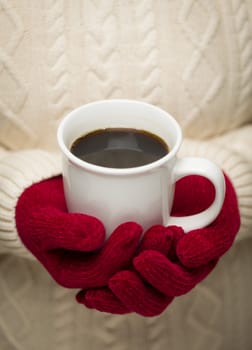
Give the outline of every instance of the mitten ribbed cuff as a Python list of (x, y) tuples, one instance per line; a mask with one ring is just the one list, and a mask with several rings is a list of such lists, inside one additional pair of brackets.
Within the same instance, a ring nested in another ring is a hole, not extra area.
[(10, 252), (19, 256), (32, 257), (29, 251), (24, 246), (20, 239), (16, 229), (15, 218), (15, 208), (19, 197), (25, 189), (35, 183), (60, 174), (60, 156), (37, 149), (35, 150), (26, 150), (18, 152), (10, 152), (0, 160), (0, 243), (0, 252)]
[(252, 227), (252, 168), (250, 163), (237, 152), (221, 145), (215, 144), (213, 142), (201, 141), (197, 141), (186, 139), (183, 143), (179, 153), (179, 157), (191, 156), (200, 157), (204, 157), (216, 163), (227, 175), (231, 181), (235, 189), (239, 205), (241, 220), (241, 225), (239, 233), (236, 237), (237, 241), (250, 237), (251, 237)]

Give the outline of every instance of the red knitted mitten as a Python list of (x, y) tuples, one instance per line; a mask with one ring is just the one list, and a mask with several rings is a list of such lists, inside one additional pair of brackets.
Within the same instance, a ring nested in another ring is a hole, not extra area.
[(25, 190), (19, 199), (16, 208), (16, 226), (21, 239), (25, 245), (44, 266), (55, 280), (64, 287), (75, 288), (83, 288), (87, 289), (92, 288), (106, 286), (110, 277), (111, 277), (117, 272), (128, 266), (132, 259), (139, 244), (142, 228), (136, 223), (126, 223), (119, 226), (105, 243), (105, 231), (102, 223), (97, 219), (93, 217), (81, 214), (71, 214), (67, 212), (64, 196), (62, 180), (60, 176), (34, 184)]
[[(192, 231), (186, 234), (178, 227), (171, 227), (155, 226), (149, 229), (145, 234), (141, 244), (141, 252), (133, 259), (133, 266), (129, 269), (117, 272), (109, 281), (109, 286), (93, 290), (83, 290), (78, 293), (77, 300), (88, 307), (112, 313), (127, 313), (133, 311), (145, 316), (154, 316), (159, 314), (167, 307), (174, 297), (187, 293), (206, 277), (215, 266), (219, 258), (230, 248), (239, 229), (240, 219), (237, 200), (234, 188), (226, 176), (226, 195), (222, 210), (216, 220), (208, 227)], [(180, 180), (176, 187), (173, 215), (189, 215), (204, 209), (209, 206), (214, 196), (213, 186), (205, 179), (197, 176), (192, 176)]]

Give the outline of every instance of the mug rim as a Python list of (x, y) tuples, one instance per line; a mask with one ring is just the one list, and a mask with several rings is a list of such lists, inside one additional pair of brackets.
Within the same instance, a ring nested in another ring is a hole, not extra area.
[[(182, 140), (182, 133), (181, 128), (175, 118), (166, 111), (159, 107), (149, 103), (143, 101), (131, 99), (106, 99), (102, 100), (96, 100), (80, 106), (74, 109), (65, 116), (61, 121), (58, 128), (57, 133), (57, 138), (58, 144), (61, 150), (68, 160), (73, 164), (87, 171), (98, 174), (107, 175), (123, 176), (128, 175), (134, 175), (148, 172), (161, 167), (167, 162), (171, 159), (175, 157), (180, 147)], [(168, 153), (164, 156), (159, 159), (147, 164), (141, 166), (126, 168), (112, 168), (96, 165), (82, 160), (73, 154), (70, 150), (65, 143), (63, 139), (63, 134), (66, 123), (78, 112), (92, 105), (105, 104), (108, 103), (125, 103), (123, 104), (131, 103), (145, 105), (146, 107), (150, 107), (154, 109), (160, 113), (161, 112), (165, 114), (173, 124), (176, 130), (177, 134), (177, 138), (175, 143)]]

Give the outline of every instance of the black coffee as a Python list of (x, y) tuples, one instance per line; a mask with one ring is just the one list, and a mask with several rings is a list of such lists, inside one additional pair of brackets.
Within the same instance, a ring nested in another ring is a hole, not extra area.
[(155, 135), (145, 131), (132, 129), (120, 128), (109, 128), (92, 132), (75, 140), (71, 147), (71, 152), (79, 158), (87, 162), (97, 165), (110, 168), (131, 168), (146, 165), (159, 159), (166, 155), (169, 151), (167, 144), (162, 139)]

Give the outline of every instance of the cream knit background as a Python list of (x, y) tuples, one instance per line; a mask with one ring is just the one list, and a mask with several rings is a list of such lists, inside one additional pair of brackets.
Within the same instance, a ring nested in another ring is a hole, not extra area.
[[(252, 152), (252, 0), (38, 0), (0, 0), (0, 253), (0, 350), (92, 350), (108, 349), (181, 350), (251, 350), (252, 292), (251, 270), (252, 266)], [(22, 191), (32, 183), (59, 173), (60, 169), (55, 134), (60, 119), (70, 110), (84, 103), (103, 98), (131, 98), (143, 100), (160, 106), (174, 115), (181, 125), (186, 139), (179, 155), (202, 155), (215, 161), (228, 173), (236, 188), (241, 212), (242, 226), (234, 246), (221, 261), (213, 273), (191, 293), (178, 299), (159, 317), (147, 319), (135, 315), (113, 316), (82, 308), (74, 302), (74, 292), (58, 287), (25, 249), (19, 239), (15, 227), (15, 204)]]
[[(241, 125), (250, 119), (252, 103), (251, 97), (252, 87), (251, 75), (252, 65), (251, 1), (238, 0), (222, 1), (183, 1), (165, 0), (153, 1), (149, 0), (135, 1), (78, 1), (48, 0), (33, 2), (27, 0), (15, 1), (1, 0), (0, 65), (1, 80), (0, 85), (1, 96), (0, 107), (2, 118), (1, 136), (2, 144), (12, 149), (20, 147), (19, 142), (24, 147), (23, 135), (29, 147), (32, 141), (39, 146), (48, 147), (50, 138), (54, 139), (55, 123), (71, 109), (86, 102), (97, 99), (122, 97), (143, 99), (169, 110), (179, 121), (183, 127), (185, 135), (204, 138), (218, 134)], [(47, 129), (52, 129), (46, 140), (42, 136)]]

